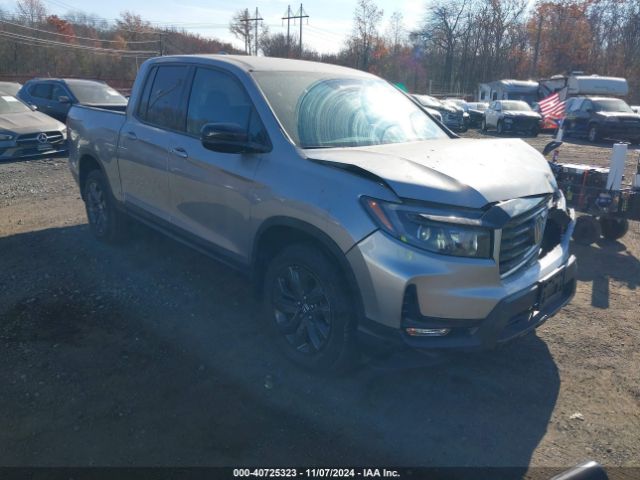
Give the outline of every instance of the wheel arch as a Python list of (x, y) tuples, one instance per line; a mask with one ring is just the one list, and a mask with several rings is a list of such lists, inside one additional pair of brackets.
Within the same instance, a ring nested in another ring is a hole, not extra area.
[(105, 175), (104, 169), (98, 160), (91, 154), (86, 153), (80, 156), (78, 163), (78, 180), (82, 199), (86, 198), (85, 197), (85, 185), (86, 179), (89, 173), (94, 170), (99, 170)]
[(358, 319), (362, 318), (364, 314), (364, 308), (361, 293), (354, 273), (343, 251), (332, 238), (316, 226), (304, 221), (289, 217), (274, 217), (263, 222), (256, 235), (251, 254), (251, 270), (255, 285), (259, 293), (269, 259), (274, 257), (287, 246), (297, 243), (310, 243), (320, 248), (326, 255), (335, 260), (338, 267), (355, 301), (355, 306)]

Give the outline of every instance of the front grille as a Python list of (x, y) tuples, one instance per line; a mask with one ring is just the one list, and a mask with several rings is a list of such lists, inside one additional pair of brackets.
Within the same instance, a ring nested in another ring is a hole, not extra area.
[(545, 200), (541, 204), (529, 211), (515, 217), (508, 222), (502, 229), (499, 256), (499, 271), (502, 276), (508, 275), (527, 265), (531, 261), (538, 257), (548, 216), (548, 208)]
[(521, 117), (514, 119), (513, 124), (514, 129), (519, 130), (530, 130), (537, 126), (538, 120), (535, 118), (525, 118)]
[[(21, 135), (17, 137), (16, 142), (19, 146), (23, 147), (32, 146), (36, 146), (40, 144), (56, 144), (62, 142), (64, 138), (62, 133), (58, 131), (51, 131), (47, 132), (40, 132), (25, 134)], [(46, 134), (47, 138), (46, 142), (38, 142), (38, 136), (42, 133)]]

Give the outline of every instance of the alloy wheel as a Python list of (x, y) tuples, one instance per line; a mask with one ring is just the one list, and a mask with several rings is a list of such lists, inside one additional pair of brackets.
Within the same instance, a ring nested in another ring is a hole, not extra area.
[(278, 329), (284, 336), (289, 344), (298, 351), (307, 354), (313, 354), (323, 349), (327, 344), (331, 331), (332, 310), (326, 290), (317, 276), (310, 270), (300, 265), (289, 265), (279, 270), (272, 288), (272, 301), (275, 322)]
[(95, 181), (91, 181), (88, 185), (86, 196), (87, 211), (90, 224), (92, 225), (98, 235), (104, 235), (108, 227), (108, 208), (106, 196), (104, 191), (99, 183)]

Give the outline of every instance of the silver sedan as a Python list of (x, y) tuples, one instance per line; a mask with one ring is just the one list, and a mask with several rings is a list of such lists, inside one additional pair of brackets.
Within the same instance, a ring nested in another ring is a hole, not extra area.
[(63, 154), (67, 152), (67, 130), (64, 124), (42, 113), (33, 110), (15, 97), (0, 91), (0, 161), (18, 158), (25, 158)]

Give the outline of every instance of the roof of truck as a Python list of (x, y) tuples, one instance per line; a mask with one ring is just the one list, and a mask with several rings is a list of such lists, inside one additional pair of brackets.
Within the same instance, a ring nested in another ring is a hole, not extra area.
[(366, 76), (370, 78), (371, 74), (350, 68), (318, 62), (270, 57), (263, 57), (240, 55), (214, 54), (200, 54), (196, 55), (181, 55), (158, 57), (164, 61), (202, 59), (231, 64), (247, 72), (260, 71), (320, 72), (346, 75), (353, 76)]

